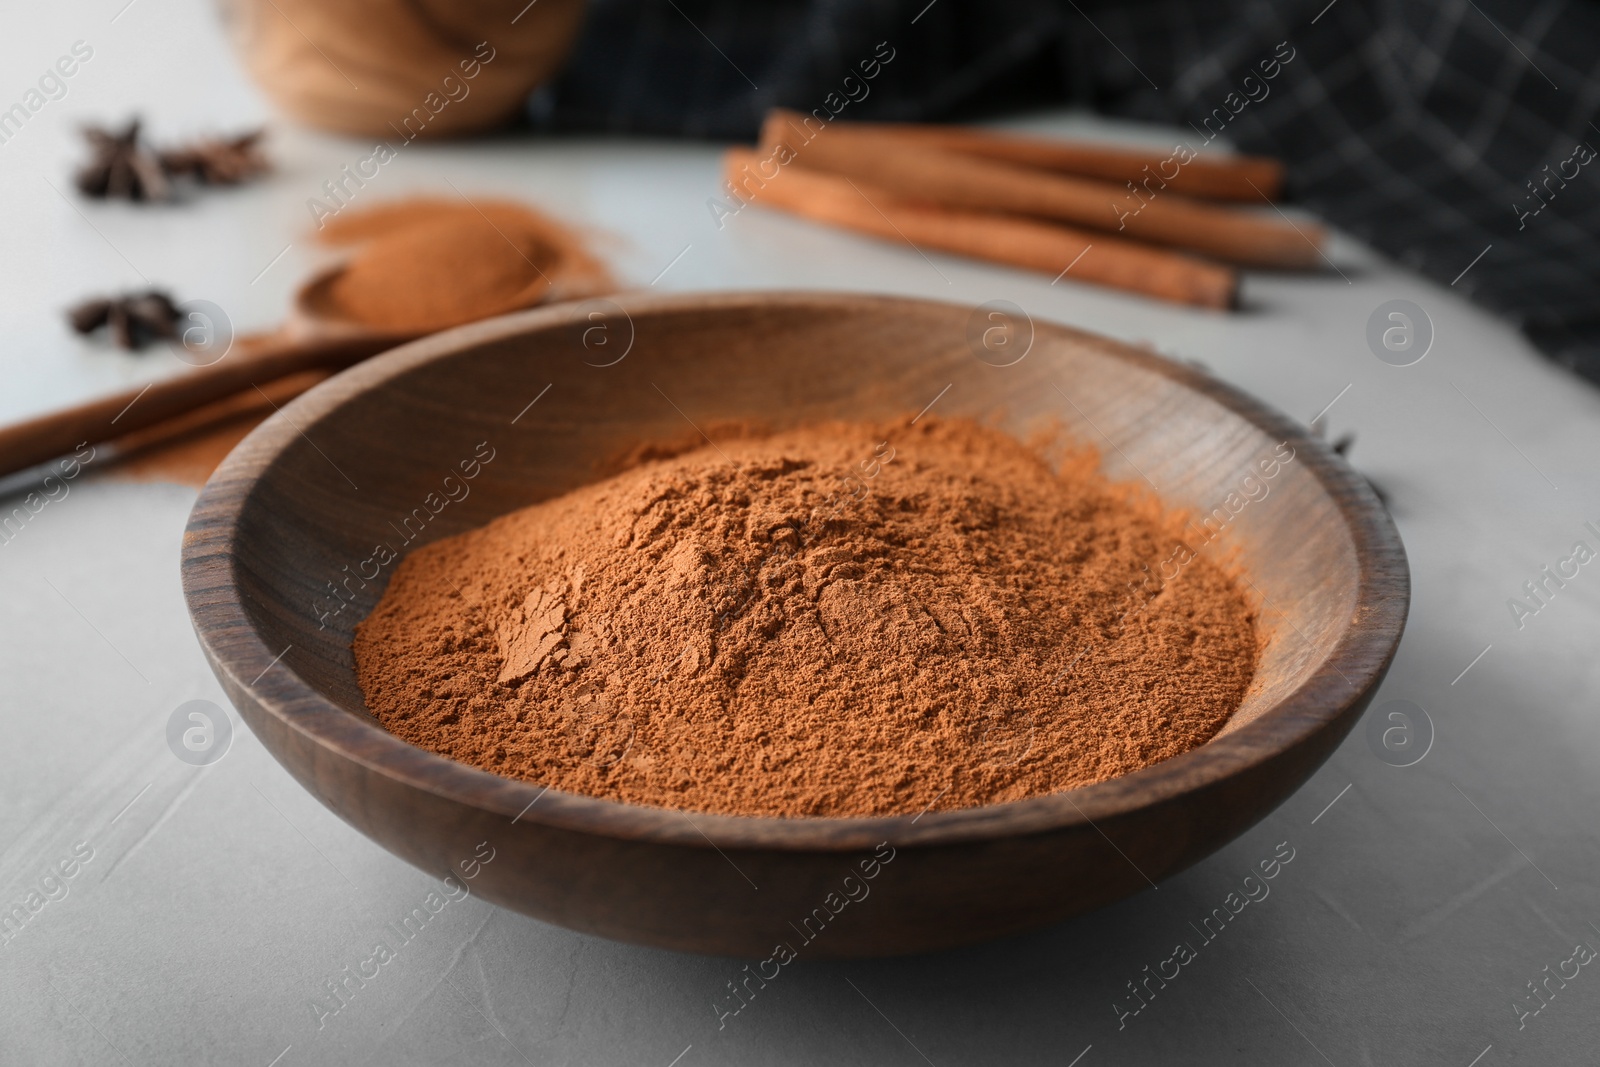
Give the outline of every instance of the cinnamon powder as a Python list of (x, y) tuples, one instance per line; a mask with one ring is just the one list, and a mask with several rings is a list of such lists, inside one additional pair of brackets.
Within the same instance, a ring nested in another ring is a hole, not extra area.
[(331, 314), (370, 326), (413, 333), (428, 333), (552, 300), (580, 298), (614, 289), (614, 283), (578, 233), (521, 203), (498, 200), (447, 200), (423, 197), (388, 202), (333, 217), (317, 235), (326, 244), (360, 246), (330, 287)]
[(1225, 572), (1209, 560), (1177, 554), (1179, 521), (1147, 497), (1097, 476), (1093, 455), (1070, 456), (1059, 473), (1017, 440), (966, 421), (923, 419), (917, 424), (819, 426), (657, 458), (602, 481), (420, 549), (405, 560), (353, 643), (360, 686), (383, 726), (416, 745), (495, 772), (575, 793), (677, 809), (762, 816), (880, 816), (1016, 800), (1101, 781), (1177, 755), (1210, 739), (1239, 705), (1256, 669), (1258, 645), (1251, 608)]

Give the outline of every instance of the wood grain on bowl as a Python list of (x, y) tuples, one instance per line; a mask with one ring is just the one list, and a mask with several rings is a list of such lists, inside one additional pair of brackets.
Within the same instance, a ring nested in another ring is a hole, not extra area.
[[(1003, 366), (970, 340), (973, 308), (887, 297), (771, 293), (618, 297), (615, 303), (557, 306), (493, 320), (414, 342), (330, 379), (263, 424), (227, 459), (197, 501), (183, 545), (184, 590), (206, 655), (242, 715), (276, 758), (325, 805), (400, 857), (441, 876), (472, 860), (482, 841), (495, 851), (472, 884), (488, 900), (578, 930), (670, 948), (764, 958), (785, 941), (809, 959), (928, 951), (1039, 927), (1129, 895), (1200, 860), (1270, 813), (1322, 763), (1357, 720), (1391, 661), (1406, 615), (1410, 583), (1397, 531), (1365, 482), (1298, 425), (1205, 375), (1121, 344), (1046, 322), (1012, 323), (1022, 358)], [(936, 411), (988, 420), (1020, 435), (1054, 420), (1102, 450), (1111, 477), (1147, 480), (1166, 502), (1194, 513), (1194, 550), (1231, 556), (1248, 578), (1270, 638), (1247, 701), (1217, 738), (1179, 757), (1091, 787), (1014, 803), (890, 818), (758, 819), (627, 806), (503, 778), (405, 744), (367, 715), (353, 669), (350, 639), (405, 551), (586, 483), (628, 446), (754, 419), (779, 428), (822, 419), (909, 418), (937, 399)], [(835, 912), (844, 877), (876, 862), (868, 896)]]

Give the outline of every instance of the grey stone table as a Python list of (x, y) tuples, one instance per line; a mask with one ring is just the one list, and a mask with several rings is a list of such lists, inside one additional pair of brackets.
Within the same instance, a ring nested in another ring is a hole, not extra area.
[[(193, 490), (82, 473), (0, 547), (0, 904), (12, 918), (0, 940), (0, 1064), (338, 1063), (677, 1064), (895, 1063), (1484, 1065), (1594, 1062), (1600, 996), (1598, 863), (1600, 566), (1574, 562), (1575, 541), (1600, 549), (1600, 393), (1540, 360), (1507, 324), (1341, 240), (1318, 278), (1249, 277), (1243, 313), (1210, 315), (842, 235), (751, 209), (717, 228), (705, 200), (716, 191), (716, 150), (702, 146), (613, 142), (542, 144), (513, 139), (468, 145), (409, 146), (358, 194), (371, 201), (425, 188), (516, 195), (615, 235), (607, 252), (633, 283), (667, 289), (798, 286), (897, 292), (973, 303), (993, 299), (1194, 360), (1302, 420), (1324, 411), (1331, 434), (1357, 433), (1352, 459), (1386, 491), (1411, 557), (1416, 600), (1397, 662), (1368, 719), (1304, 789), (1231, 847), (1154, 891), (1035, 935), (931, 957), (845, 964), (799, 962), (721, 1025), (714, 1009), (741, 965), (587, 938), (468, 899), (449, 900), (370, 982), (349, 978), (385, 931), (440, 887), (332, 817), (280, 770), (236, 719), (227, 755), (204, 767), (179, 761), (166, 740), (174, 709), (193, 698), (225, 702), (201, 657), (179, 594), (177, 552)], [(184, 368), (167, 353), (136, 360), (67, 336), (59, 309), (80, 294), (157, 282), (220, 305), (240, 330), (271, 324), (309, 263), (307, 199), (372, 146), (273, 126), (278, 172), (267, 182), (168, 208), (84, 203), (70, 189), (77, 122), (145, 110), (159, 138), (245, 126), (267, 118), (199, 0), (109, 1), (35, 10), (0, 37), (6, 105), (80, 40), (93, 54), (0, 148), (6, 257), (0, 263), (0, 418), (7, 420)], [(1404, 368), (1378, 359), (1366, 339), (1369, 317), (1394, 299), (1420, 306), (1433, 330), (1427, 357)], [(1213, 941), (1195, 929), (1261, 859), (1293, 856)], [(1182, 941), (1195, 955), (1171, 982), (1145, 983)], [(1060, 115), (1042, 126), (1167, 139)]]

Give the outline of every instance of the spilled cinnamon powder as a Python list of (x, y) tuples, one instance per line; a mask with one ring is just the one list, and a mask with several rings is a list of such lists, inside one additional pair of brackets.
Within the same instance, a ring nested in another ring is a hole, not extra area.
[(1181, 548), (1177, 521), (1150, 499), (1100, 478), (1092, 455), (1070, 455), (1059, 474), (1017, 440), (971, 422), (924, 419), (916, 424), (818, 426), (664, 457), (416, 551), (400, 565), (382, 601), (358, 629), (353, 649), (367, 706), (388, 729), (415, 744), (498, 773), (600, 798), (695, 811), (774, 816), (879, 816), (1016, 800), (1101, 781), (1180, 754), (1210, 739), (1239, 705), (1256, 669), (1258, 642), (1251, 608), (1222, 568)]
[[(275, 381), (261, 383), (257, 387), (117, 438), (104, 458), (113, 477), (142, 482), (168, 482), (201, 488), (229, 453), (274, 410), (331, 375), (332, 370), (318, 369), (299, 372)], [(248, 336), (239, 339), (239, 350), (247, 353), (259, 338)]]

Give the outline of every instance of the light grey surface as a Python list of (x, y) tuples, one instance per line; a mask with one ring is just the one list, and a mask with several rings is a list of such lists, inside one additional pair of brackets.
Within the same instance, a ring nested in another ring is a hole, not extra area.
[[(1520, 1029), (1513, 1005), (1584, 941), (1600, 947), (1596, 851), (1600, 566), (1587, 566), (1519, 631), (1506, 601), (1600, 524), (1600, 393), (1540, 361), (1510, 327), (1341, 240), (1332, 254), (1344, 276), (1248, 279), (1244, 313), (1198, 313), (852, 238), (750, 209), (719, 232), (704, 204), (717, 182), (712, 148), (606, 142), (548, 146), (514, 139), (474, 145), (410, 146), (361, 195), (371, 201), (419, 189), (516, 194), (617, 236), (610, 253), (631, 281), (667, 289), (798, 286), (888, 291), (973, 303), (993, 299), (1194, 360), (1302, 420), (1328, 405), (1332, 432), (1357, 431), (1353, 460), (1387, 490), (1412, 562), (1414, 601), (1409, 630), (1379, 702), (1408, 698), (1430, 714), (1438, 735), (1424, 760), (1403, 770), (1380, 761), (1360, 728), (1301, 792), (1236, 844), (1157, 890), (1034, 936), (923, 959), (793, 966), (720, 1030), (713, 1007), (741, 965), (583, 938), (470, 899), (452, 903), (319, 1030), (312, 1001), (438, 885), (362, 838), (300, 790), (241, 725), (225, 758), (201, 769), (177, 761), (165, 743), (169, 714), (187, 699), (223, 700), (194, 641), (178, 588), (177, 555), (192, 490), (81, 477), (0, 550), (0, 903), (25, 905), (27, 924), (0, 948), (0, 1063), (680, 1063), (988, 1063), (1537, 1064), (1593, 1061), (1600, 974), (1586, 966)], [(145, 110), (159, 138), (253, 124), (269, 111), (239, 76), (207, 9), (195, 3), (112, 2), (36, 10), (0, 38), (5, 106), (77, 39), (96, 55), (0, 152), (7, 255), (0, 262), (0, 419), (14, 418), (182, 367), (166, 353), (135, 360), (68, 337), (58, 310), (79, 295), (153, 281), (220, 303), (242, 328), (271, 324), (309, 264), (307, 197), (368, 146), (274, 125), (272, 180), (177, 207), (86, 204), (69, 189), (77, 121)], [(1438, 331), (1428, 358), (1406, 369), (1380, 363), (1364, 341), (1369, 313), (1397, 297), (1424, 307)], [(1191, 929), (1283, 841), (1295, 857), (1213, 944)], [(1181, 940), (1200, 947), (1196, 959), (1120, 1030), (1115, 1003)], [(93, 857), (37, 912), (26, 912), (27, 893), (76, 846)]]

